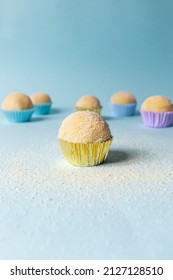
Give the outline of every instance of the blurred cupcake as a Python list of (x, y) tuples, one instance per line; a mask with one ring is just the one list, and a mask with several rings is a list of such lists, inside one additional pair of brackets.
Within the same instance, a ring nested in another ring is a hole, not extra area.
[(172, 105), (170, 100), (167, 98), (163, 96), (152, 96), (148, 98), (143, 102), (143, 103), (140, 111), (143, 122), (146, 126), (158, 128), (162, 128), (167, 127), (173, 124), (173, 105)]
[(96, 97), (92, 96), (82, 96), (77, 102), (75, 106), (76, 111), (93, 111), (100, 114), (101, 112), (102, 107), (99, 100)]
[(32, 115), (34, 111), (33, 105), (31, 100), (30, 97), (22, 93), (17, 92), (13, 92), (15, 93), (12, 93), (6, 97), (2, 104), (2, 112), (5, 118), (10, 122), (25, 122), (30, 121)]
[(38, 92), (34, 93), (31, 97), (31, 99), (34, 105), (34, 111), (35, 113), (40, 115), (44, 114), (48, 114), (50, 111), (52, 104), (51, 98), (50, 97), (47, 93), (41, 92)]
[(136, 100), (135, 96), (131, 93), (126, 91), (121, 91), (112, 95), (111, 99), (111, 103), (110, 105), (114, 116), (119, 117), (129, 116), (134, 115), (136, 107)]
[(99, 114), (94, 112), (88, 111), (79, 111), (70, 115), (63, 121), (59, 130), (58, 137), (62, 151), (67, 161), (73, 165), (82, 166), (94, 166), (100, 164), (105, 161), (112, 141), (112, 136), (108, 124), (101, 118)]

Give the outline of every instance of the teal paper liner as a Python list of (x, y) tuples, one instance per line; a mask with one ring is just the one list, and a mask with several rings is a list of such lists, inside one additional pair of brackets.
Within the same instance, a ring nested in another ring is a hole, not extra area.
[(34, 113), (40, 115), (48, 114), (50, 111), (52, 104), (53, 103), (47, 103), (43, 104), (34, 104)]
[(20, 123), (21, 122), (27, 122), (31, 120), (32, 115), (34, 111), (34, 109), (29, 109), (25, 110), (18, 110), (14, 111), (2, 110), (2, 112), (4, 116), (7, 120), (7, 121), (12, 122)]

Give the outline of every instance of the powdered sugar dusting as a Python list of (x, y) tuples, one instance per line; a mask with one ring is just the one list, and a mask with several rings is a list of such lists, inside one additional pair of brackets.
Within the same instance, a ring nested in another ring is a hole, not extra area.
[(63, 140), (74, 143), (97, 143), (109, 140), (111, 137), (111, 133), (108, 125), (105, 120), (102, 119), (97, 113), (89, 111), (79, 111), (70, 115), (63, 121), (59, 131), (58, 137)]
[[(76, 200), (88, 199), (89, 203), (94, 203), (99, 201), (103, 203), (107, 203), (108, 207), (120, 202), (119, 199), (128, 193), (129, 197), (135, 195), (143, 195), (143, 193), (155, 193), (162, 195), (170, 190), (167, 186), (173, 180), (172, 165), (172, 157), (168, 154), (164, 157), (158, 152), (158, 148), (148, 144), (148, 138), (138, 139), (136, 149), (133, 144), (134, 138), (130, 141), (126, 140), (118, 144), (114, 141), (110, 151), (106, 162), (100, 166), (83, 168), (72, 166), (68, 164), (62, 155), (57, 141), (50, 143), (45, 143), (44, 148), (37, 147), (37, 153), (34, 145), (21, 153), (5, 154), (6, 159), (1, 174), (1, 187), (6, 188), (6, 191), (16, 191), (16, 194), (21, 192), (26, 191), (27, 195), (27, 199), (35, 197), (39, 201), (41, 197), (54, 200), (51, 194), (55, 193), (63, 197), (61, 204), (66, 203), (67, 199), (71, 200), (72, 198)], [(44, 153), (40, 152), (43, 148)]]
[[(138, 257), (161, 258), (165, 245), (162, 236), (166, 236), (166, 240), (172, 241), (170, 233), (172, 226), (172, 215), (173, 191), (172, 187), (173, 175), (173, 158), (171, 136), (172, 127), (162, 130), (154, 130), (146, 128), (132, 117), (126, 126), (127, 120), (108, 120), (114, 139), (107, 159), (104, 164), (93, 167), (75, 167), (66, 162), (62, 154), (57, 138), (58, 125), (57, 120), (52, 119), (49, 123), (43, 122), (17, 126), (4, 126), (4, 130), (9, 136), (5, 149), (0, 150), (1, 167), (0, 172), (0, 227), (0, 243), (1, 247), (0, 258), (7, 254), (11, 258), (112, 258), (128, 257), (127, 251), (132, 258)], [(173, 251), (166, 250), (164, 256), (171, 257)], [(139, 250), (141, 242), (145, 242), (146, 246)], [(1, 141), (5, 134), (1, 133)], [(21, 130), (22, 138), (18, 137)], [(16, 250), (10, 249), (17, 245)], [(149, 250), (154, 245), (153, 251)]]

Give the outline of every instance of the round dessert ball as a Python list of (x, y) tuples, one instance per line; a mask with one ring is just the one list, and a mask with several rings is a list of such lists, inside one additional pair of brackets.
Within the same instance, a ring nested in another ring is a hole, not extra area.
[(170, 100), (167, 98), (163, 96), (152, 96), (148, 98), (143, 102), (143, 103), (141, 107), (142, 112), (143, 111), (158, 112), (166, 112), (173, 111), (173, 105), (172, 105)]
[(15, 110), (24, 110), (33, 108), (33, 105), (31, 100), (30, 97), (22, 93), (16, 92), (14, 92), (7, 96), (2, 104), (2, 110), (14, 111)]
[(31, 97), (31, 101), (32, 99), (33, 104), (39, 104), (52, 103), (50, 96), (46, 93), (42, 92), (38, 92), (34, 93)]
[(90, 111), (79, 111), (69, 115), (68, 117), (64, 119), (59, 130), (58, 138), (72, 143), (97, 143), (109, 140), (112, 138), (110, 130), (108, 125), (106, 121), (101, 118), (100, 115), (94, 112)]
[(136, 99), (134, 95), (130, 92), (126, 91), (122, 91), (118, 92), (112, 95), (111, 99), (111, 103), (114, 104), (129, 104), (136, 103)]
[(88, 109), (97, 109), (101, 108), (101, 106), (100, 102), (96, 97), (92, 96), (83, 96), (77, 101), (76, 106), (76, 107)]

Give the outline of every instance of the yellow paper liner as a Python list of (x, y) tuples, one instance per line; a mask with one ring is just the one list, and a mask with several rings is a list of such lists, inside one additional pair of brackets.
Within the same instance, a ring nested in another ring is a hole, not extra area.
[(63, 153), (66, 159), (70, 164), (82, 167), (86, 166), (86, 167), (98, 165), (102, 163), (106, 160), (113, 137), (110, 140), (98, 143), (89, 143), (85, 144), (81, 143), (72, 143), (59, 139), (60, 145)]
[(75, 110), (78, 111), (88, 111), (97, 112), (95, 113), (101, 114), (102, 107), (98, 108), (87, 108), (75, 107)]

